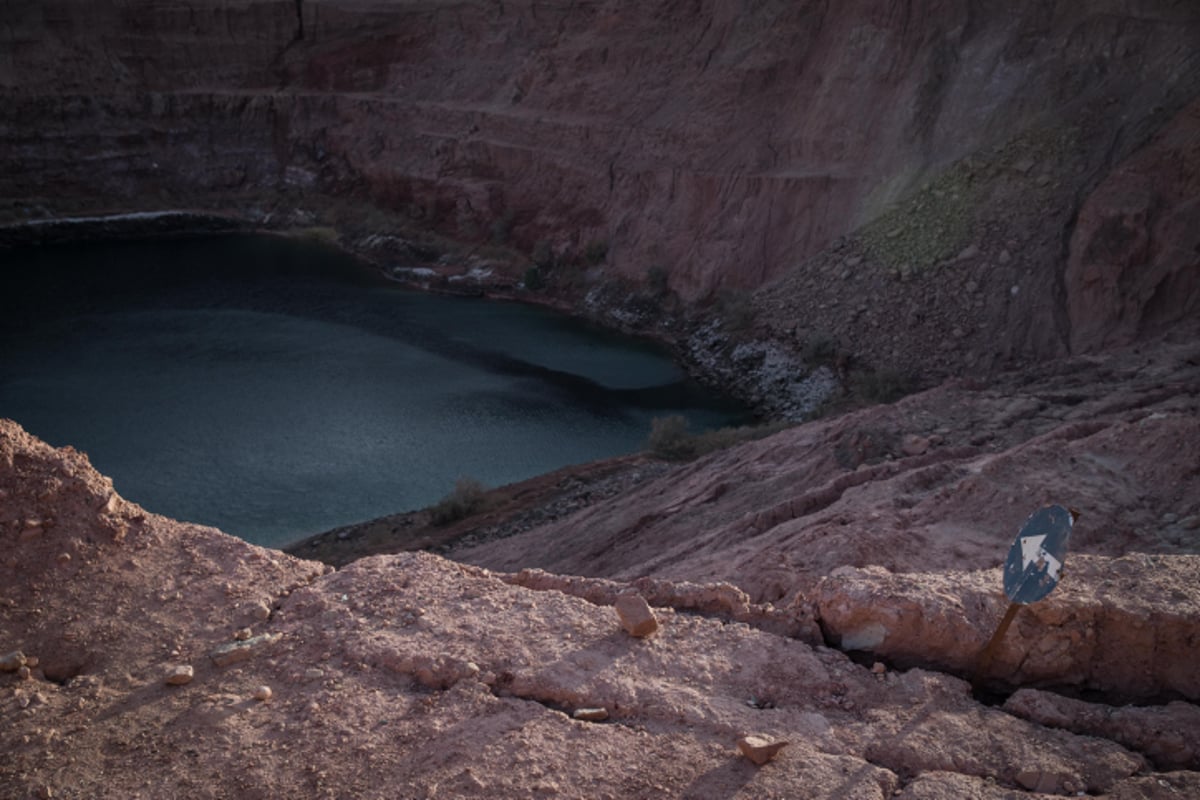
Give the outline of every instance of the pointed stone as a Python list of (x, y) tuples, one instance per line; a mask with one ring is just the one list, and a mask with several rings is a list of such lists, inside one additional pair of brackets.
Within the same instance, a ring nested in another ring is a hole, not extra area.
[(653, 612), (644, 598), (637, 594), (626, 594), (618, 597), (615, 603), (615, 608), (623, 628), (632, 636), (642, 638), (652, 634), (658, 629), (658, 622)]

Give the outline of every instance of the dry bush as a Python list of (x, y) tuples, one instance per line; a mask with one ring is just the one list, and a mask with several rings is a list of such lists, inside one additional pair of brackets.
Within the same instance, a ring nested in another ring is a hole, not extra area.
[(431, 523), (436, 526), (445, 526), (478, 513), (487, 506), (487, 488), (474, 478), (462, 477), (456, 481), (454, 490), (443, 498), (430, 509)]

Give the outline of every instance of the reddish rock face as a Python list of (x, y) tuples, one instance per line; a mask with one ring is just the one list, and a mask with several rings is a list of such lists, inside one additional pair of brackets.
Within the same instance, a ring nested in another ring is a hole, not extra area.
[(1187, 107), (1154, 138), (1114, 170), (1087, 199), (1080, 212), (1072, 239), (1065, 277), (1072, 349), (1081, 352), (1131, 342), (1163, 331), (1200, 313), (1200, 178), (1200, 101)]
[[(213, 206), (261, 215), (304, 209), (329, 214), (349, 199), (376, 205), (376, 227), (400, 220), (473, 242), (499, 238), (528, 252), (541, 241), (560, 254), (581, 256), (593, 241), (608, 245), (600, 273), (643, 282), (652, 267), (688, 301), (731, 289), (751, 289), (805, 266), (805, 261), (965, 155), (982, 160), (970, 192), (918, 226), (924, 236), (956, 214), (939, 258), (965, 251), (985, 233), (1014, 244), (1021, 309), (1060, 308), (1061, 247), (1080, 197), (1198, 90), (1200, 71), (1190, 58), (1200, 27), (1200, 13), (1187, 2), (974, 4), (939, 0), (905, 3), (676, 4), (650, 1), (617, 8), (525, 2), (436, 5), (338, 0), (317, 3), (262, 0), (202, 7), (145, 0), (115, 5), (53, 0), (15, 4), (0, 35), (7, 61), (0, 61), (0, 148), (7, 154), (0, 190), (10, 220), (32, 212)], [(1087, 230), (1133, 230), (1120, 258), (1168, 258), (1163, 275), (1180, 272), (1173, 243), (1186, 212), (1181, 195), (1156, 189), (1143, 213), (1135, 200), (1096, 197)], [(1030, 346), (1042, 357), (1059, 351), (1053, 314), (1015, 312), (1008, 324), (1044, 333)], [(988, 183), (1011, 167), (1029, 185), (997, 198)], [(1138, 214), (1148, 215), (1149, 250), (1137, 250)], [(1018, 141), (1010, 165), (989, 162), (992, 153)], [(1094, 247), (1081, 249), (1085, 264), (1109, 263)], [(903, 256), (884, 268), (920, 267)]]

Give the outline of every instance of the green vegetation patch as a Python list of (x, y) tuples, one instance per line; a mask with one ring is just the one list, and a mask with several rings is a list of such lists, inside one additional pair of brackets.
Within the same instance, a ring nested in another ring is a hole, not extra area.
[(312, 226), (292, 231), (292, 236), (321, 244), (334, 245), (338, 244), (340, 237), (338, 232), (334, 227), (328, 226)]
[(975, 219), (975, 209), (979, 202), (980, 188), (963, 162), (959, 162), (920, 190), (908, 200), (898, 204), (863, 229), (860, 235), (864, 248), (873, 259), (893, 269), (906, 266), (914, 270), (926, 269), (954, 256), (968, 244)]
[(860, 230), (859, 237), (867, 253), (886, 268), (918, 271), (932, 267), (957, 255), (970, 244), (981, 217), (1026, 211), (1048, 197), (1053, 179), (1079, 144), (1080, 132), (1077, 128), (1041, 127), (1027, 130), (1002, 145), (961, 159), (922, 187), (906, 200), (895, 205)]
[(919, 383), (914, 375), (896, 370), (880, 370), (860, 373), (854, 376), (851, 382), (854, 392), (863, 399), (871, 403), (887, 404), (917, 391)]
[(527, 269), (524, 274), (523, 281), (525, 288), (531, 291), (539, 291), (545, 288), (546, 281), (541, 269), (535, 265)]

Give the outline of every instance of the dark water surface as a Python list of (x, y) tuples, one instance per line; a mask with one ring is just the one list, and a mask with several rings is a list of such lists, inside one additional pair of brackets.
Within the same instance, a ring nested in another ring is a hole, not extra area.
[(654, 416), (685, 414), (696, 429), (729, 424), (741, 411), (687, 379), (663, 352), (642, 342), (607, 334), (557, 314), (521, 305), (427, 295), (402, 290), (344, 254), (308, 243), (253, 236), (63, 246), (0, 252), (0, 413), (52, 444), (83, 449), (122, 495), (157, 513), (215, 526), (256, 543), (277, 546), (336, 526), (430, 504), (446, 494), (461, 475), (496, 486), (576, 463), (640, 449)]

